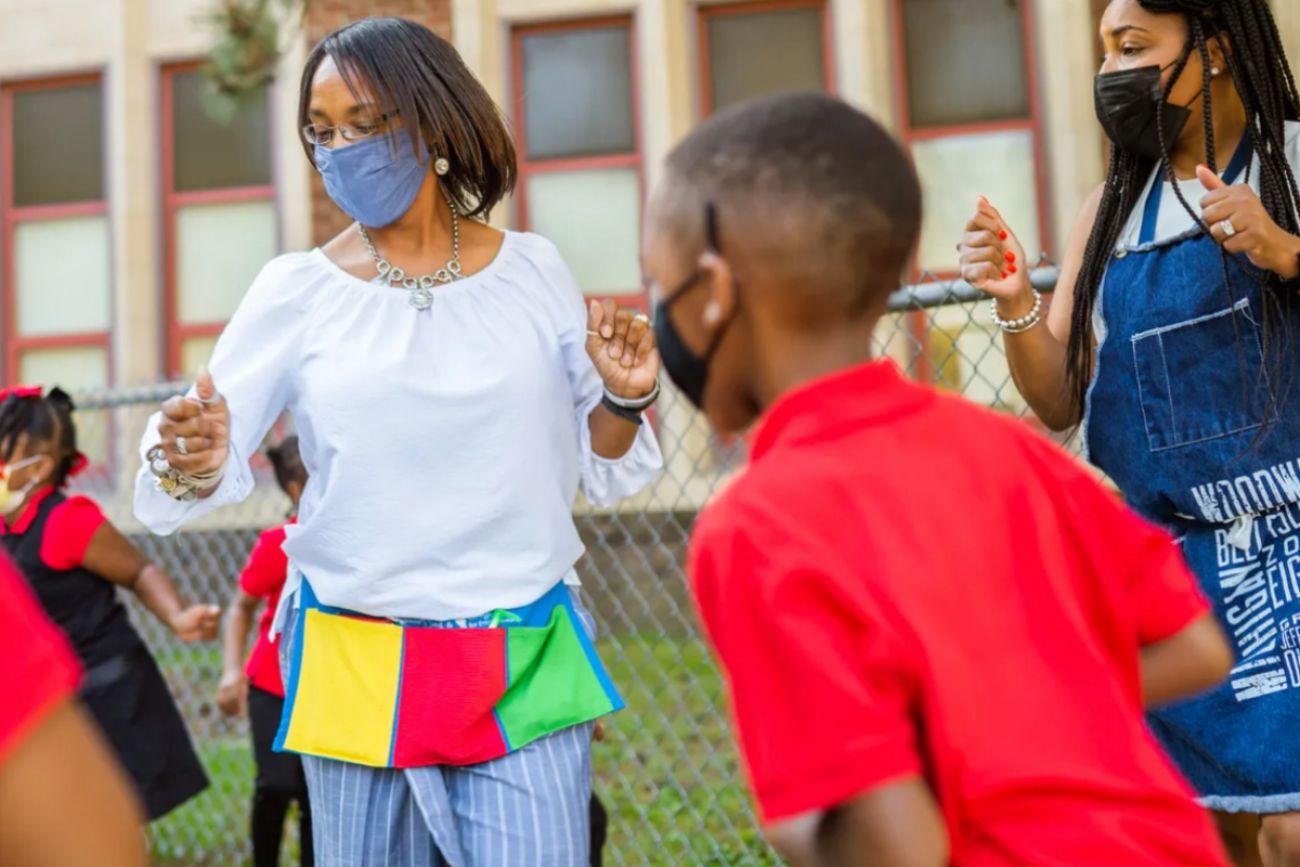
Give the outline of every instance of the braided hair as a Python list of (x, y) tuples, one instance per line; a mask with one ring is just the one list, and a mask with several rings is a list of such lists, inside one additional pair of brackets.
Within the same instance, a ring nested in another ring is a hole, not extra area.
[(8, 463), (24, 434), (29, 445), (40, 444), (50, 447), (57, 464), (51, 480), (56, 487), (63, 487), (85, 460), (77, 448), (77, 435), (73, 415), (75, 408), (72, 397), (57, 386), (42, 396), (39, 389), (18, 389), (7, 392), (0, 402), (0, 459)]
[[(1144, 9), (1157, 14), (1178, 13), (1186, 16), (1190, 37), (1163, 92), (1166, 100), (1195, 50), (1202, 60), (1202, 94), (1207, 165), (1217, 173), (1211, 97), (1208, 38), (1225, 38), (1225, 62), (1244, 107), (1253, 160), (1259, 163), (1259, 198), (1272, 220), (1287, 232), (1300, 236), (1300, 188), (1285, 151), (1285, 121), (1300, 121), (1300, 96), (1267, 0), (1137, 0)], [(1092, 319), (1104, 274), (1126, 220), (1136, 205), (1156, 162), (1112, 147), (1109, 165), (1097, 216), (1089, 236), (1075, 289), (1066, 367), (1066, 387), (1076, 407), (1084, 407), (1094, 365)], [(1265, 284), (1261, 336), (1265, 358), (1279, 366), (1284, 354), (1274, 350), (1287, 336), (1288, 310), (1296, 287), (1271, 272), (1261, 278)], [(1185, 197), (1178, 183), (1172, 184), (1179, 202), (1206, 235), (1210, 231)], [(1173, 180), (1168, 142), (1161, 127), (1161, 149), (1167, 178)], [(1230, 301), (1233, 295), (1228, 266), (1229, 254), (1220, 247), (1225, 285)], [(1275, 386), (1283, 377), (1269, 377), (1269, 418), (1277, 396)]]

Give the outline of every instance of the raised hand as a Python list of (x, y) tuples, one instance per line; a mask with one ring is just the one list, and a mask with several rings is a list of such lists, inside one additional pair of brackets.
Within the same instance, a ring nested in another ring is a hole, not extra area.
[(968, 223), (958, 247), (961, 277), (978, 289), (998, 299), (1008, 301), (1031, 297), (1030, 284), (1024, 249), (996, 208), (982, 195), (977, 202), (976, 212)]
[(225, 399), (219, 394), (208, 370), (203, 367), (196, 378), (196, 397), (176, 396), (166, 401), (162, 407), (163, 420), (160, 425), (161, 444), (171, 467), (188, 475), (203, 476), (216, 472), (224, 465), (229, 453), (230, 418)]
[(1207, 193), (1201, 200), (1202, 219), (1209, 228), (1212, 236), (1228, 252), (1245, 254), (1251, 263), (1261, 269), (1272, 271), (1289, 280), (1300, 275), (1300, 239), (1278, 226), (1268, 213), (1256, 192), (1247, 184), (1228, 185), (1205, 165), (1198, 165), (1197, 176)]
[(589, 304), (586, 349), (607, 390), (620, 397), (634, 400), (648, 395), (654, 388), (658, 375), (660, 362), (648, 318), (637, 310), (630, 308), (618, 308), (612, 300), (601, 302), (593, 300)]

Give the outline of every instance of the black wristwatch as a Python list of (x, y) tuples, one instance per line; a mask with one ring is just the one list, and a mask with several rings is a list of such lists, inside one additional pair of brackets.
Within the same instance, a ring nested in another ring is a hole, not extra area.
[(639, 425), (643, 423), (642, 414), (642, 410), (629, 409), (613, 402), (610, 398), (608, 394), (602, 397), (601, 405), (607, 410), (614, 415)]
[(601, 404), (614, 415), (637, 424), (641, 424), (643, 412), (655, 403), (661, 393), (660, 385), (657, 380), (652, 390), (642, 398), (634, 399), (627, 399), (614, 395), (606, 388), (603, 394)]

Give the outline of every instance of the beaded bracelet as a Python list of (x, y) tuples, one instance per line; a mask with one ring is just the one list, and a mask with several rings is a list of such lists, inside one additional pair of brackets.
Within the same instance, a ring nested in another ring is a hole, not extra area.
[(202, 493), (219, 485), (225, 473), (225, 465), (210, 473), (199, 476), (187, 474), (173, 468), (168, 463), (163, 448), (159, 445), (153, 447), (147, 452), (146, 457), (156, 487), (171, 498), (183, 502), (194, 501)]
[(1037, 290), (1030, 288), (1034, 296), (1034, 304), (1029, 313), (1022, 317), (1010, 320), (1003, 320), (999, 315), (997, 305), (997, 299), (990, 299), (990, 307), (993, 322), (1005, 333), (1012, 334), (1024, 333), (1037, 325), (1041, 320), (1042, 296)]

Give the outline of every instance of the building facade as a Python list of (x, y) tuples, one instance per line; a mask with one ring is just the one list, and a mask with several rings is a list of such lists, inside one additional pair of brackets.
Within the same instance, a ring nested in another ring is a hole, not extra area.
[[(952, 274), (955, 240), (981, 193), (998, 204), (1029, 250), (1056, 257), (1080, 204), (1103, 176), (1105, 154), (1093, 114), (1091, 80), (1098, 63), (1096, 19), (1106, 0), (309, 0), (302, 22), (285, 26), (276, 80), (219, 123), (208, 110), (199, 66), (214, 41), (209, 15), (219, 0), (0, 0), (0, 381), (58, 383), (75, 391), (188, 378), (205, 358), (257, 269), (275, 253), (319, 244), (345, 225), (304, 157), (296, 122), (299, 71), (310, 45), (335, 27), (366, 14), (396, 14), (418, 19), (452, 41), (501, 106), (516, 132), (522, 174), (518, 193), (492, 217), (501, 226), (538, 231), (557, 242), (587, 293), (643, 304), (637, 252), (642, 202), (671, 146), (711, 112), (752, 95), (787, 89), (819, 89), (835, 93), (878, 118), (904, 141), (914, 157), (927, 199), (916, 273)], [(952, 347), (969, 338), (969, 313), (959, 321), (889, 322), (901, 354), (934, 340)], [(668, 408), (661, 420), (698, 460), (710, 450), (685, 414)], [(1273, 0), (1292, 58), (1300, 62), (1300, 2)]]

